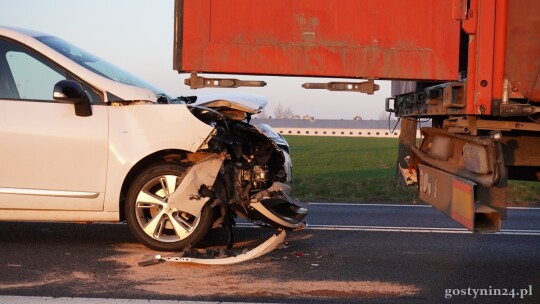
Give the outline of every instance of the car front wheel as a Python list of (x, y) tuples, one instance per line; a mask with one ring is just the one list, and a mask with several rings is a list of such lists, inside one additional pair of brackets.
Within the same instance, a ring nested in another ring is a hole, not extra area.
[(125, 203), (125, 214), (128, 226), (136, 238), (146, 246), (152, 249), (160, 251), (180, 251), (188, 244), (195, 245), (204, 238), (212, 222), (212, 215), (211, 208), (206, 204), (201, 210), (200, 214), (191, 214), (175, 207), (170, 206), (168, 201), (170, 196), (177, 190), (188, 167), (175, 163), (160, 163), (146, 169), (138, 175), (132, 183), (128, 191)]

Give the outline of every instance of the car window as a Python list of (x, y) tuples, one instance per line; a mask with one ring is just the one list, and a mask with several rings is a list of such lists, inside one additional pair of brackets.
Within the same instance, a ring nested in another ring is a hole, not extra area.
[(58, 81), (66, 79), (66, 77), (48, 66), (36, 58), (26, 53), (18, 51), (8, 51), (6, 54), (6, 60), (13, 77), (20, 99), (45, 100), (53, 100), (52, 95), (54, 86)]
[[(37, 53), (22, 47), (15, 43), (6, 40), (0, 39), (0, 98), (53, 101), (53, 92), (54, 86), (58, 81), (68, 79), (75, 79), (71, 74)], [(93, 89), (85, 83), (81, 83), (92, 103), (102, 103), (103, 100), (100, 92)]]
[(95, 73), (120, 83), (148, 89), (152, 90), (157, 96), (168, 96), (162, 90), (157, 88), (141, 79), (111, 64), (106, 61), (83, 50), (59, 38), (52, 36), (37, 36), (35, 38), (83, 67)]

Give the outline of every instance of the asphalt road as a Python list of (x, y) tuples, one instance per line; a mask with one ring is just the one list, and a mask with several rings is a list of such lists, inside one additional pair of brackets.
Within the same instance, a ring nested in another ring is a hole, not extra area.
[[(288, 247), (276, 250), (261, 258), (237, 265), (223, 266), (208, 266), (166, 263), (143, 267), (138, 266), (137, 262), (157, 254), (137, 243), (123, 224), (0, 223), (0, 295), (22, 296), (211, 301), (275, 303), (463, 303), (540, 303), (540, 209), (511, 209), (500, 234), (473, 234), (466, 231), (430, 207), (410, 206), (341, 205), (313, 204), (308, 219), (308, 229), (287, 233)], [(252, 247), (263, 241), (272, 234), (273, 230), (240, 226), (235, 232), (238, 247)], [(0, 296), (0, 303), (13, 299)], [(224, 233), (219, 232), (214, 235), (214, 240)]]

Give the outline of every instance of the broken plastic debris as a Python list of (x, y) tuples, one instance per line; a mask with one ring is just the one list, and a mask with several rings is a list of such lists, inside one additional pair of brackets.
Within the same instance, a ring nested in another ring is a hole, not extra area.
[(140, 261), (138, 264), (140, 266), (145, 266), (154, 265), (160, 263), (162, 260), (160, 255), (156, 255), (155, 257), (147, 260)]
[(211, 254), (206, 254), (210, 256), (206, 258), (185, 257), (186, 251), (183, 251), (181, 256), (173, 257), (162, 257), (157, 255), (154, 260), (170, 262), (189, 263), (211, 265), (223, 265), (234, 264), (257, 258), (272, 251), (280, 244), (284, 241), (286, 234), (284, 230), (278, 234), (271, 237), (263, 243), (256, 247), (248, 251), (244, 250), (241, 254), (234, 256), (221, 257), (225, 253), (212, 256)]
[(278, 245), (277, 249), (285, 249), (289, 247), (289, 243), (286, 241), (284, 241), (284, 242)]
[(297, 257), (301, 257), (306, 255), (304, 252), (300, 251), (295, 251), (293, 254)]

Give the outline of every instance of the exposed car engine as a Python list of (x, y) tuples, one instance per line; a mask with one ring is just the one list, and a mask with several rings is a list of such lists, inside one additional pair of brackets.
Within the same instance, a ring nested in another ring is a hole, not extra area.
[(285, 229), (294, 229), (302, 227), (302, 221), (307, 214), (307, 205), (291, 197), (291, 188), (287, 183), (291, 182), (292, 167), (288, 143), (268, 125), (253, 125), (249, 123), (252, 110), (228, 101), (214, 101), (201, 105), (191, 106), (192, 113), (201, 120), (216, 127), (216, 133), (208, 143), (208, 150), (214, 153), (225, 152), (227, 156), (212, 191), (216, 196), (214, 200), (214, 205), (220, 205), (240, 216), (258, 224), (269, 225)]

